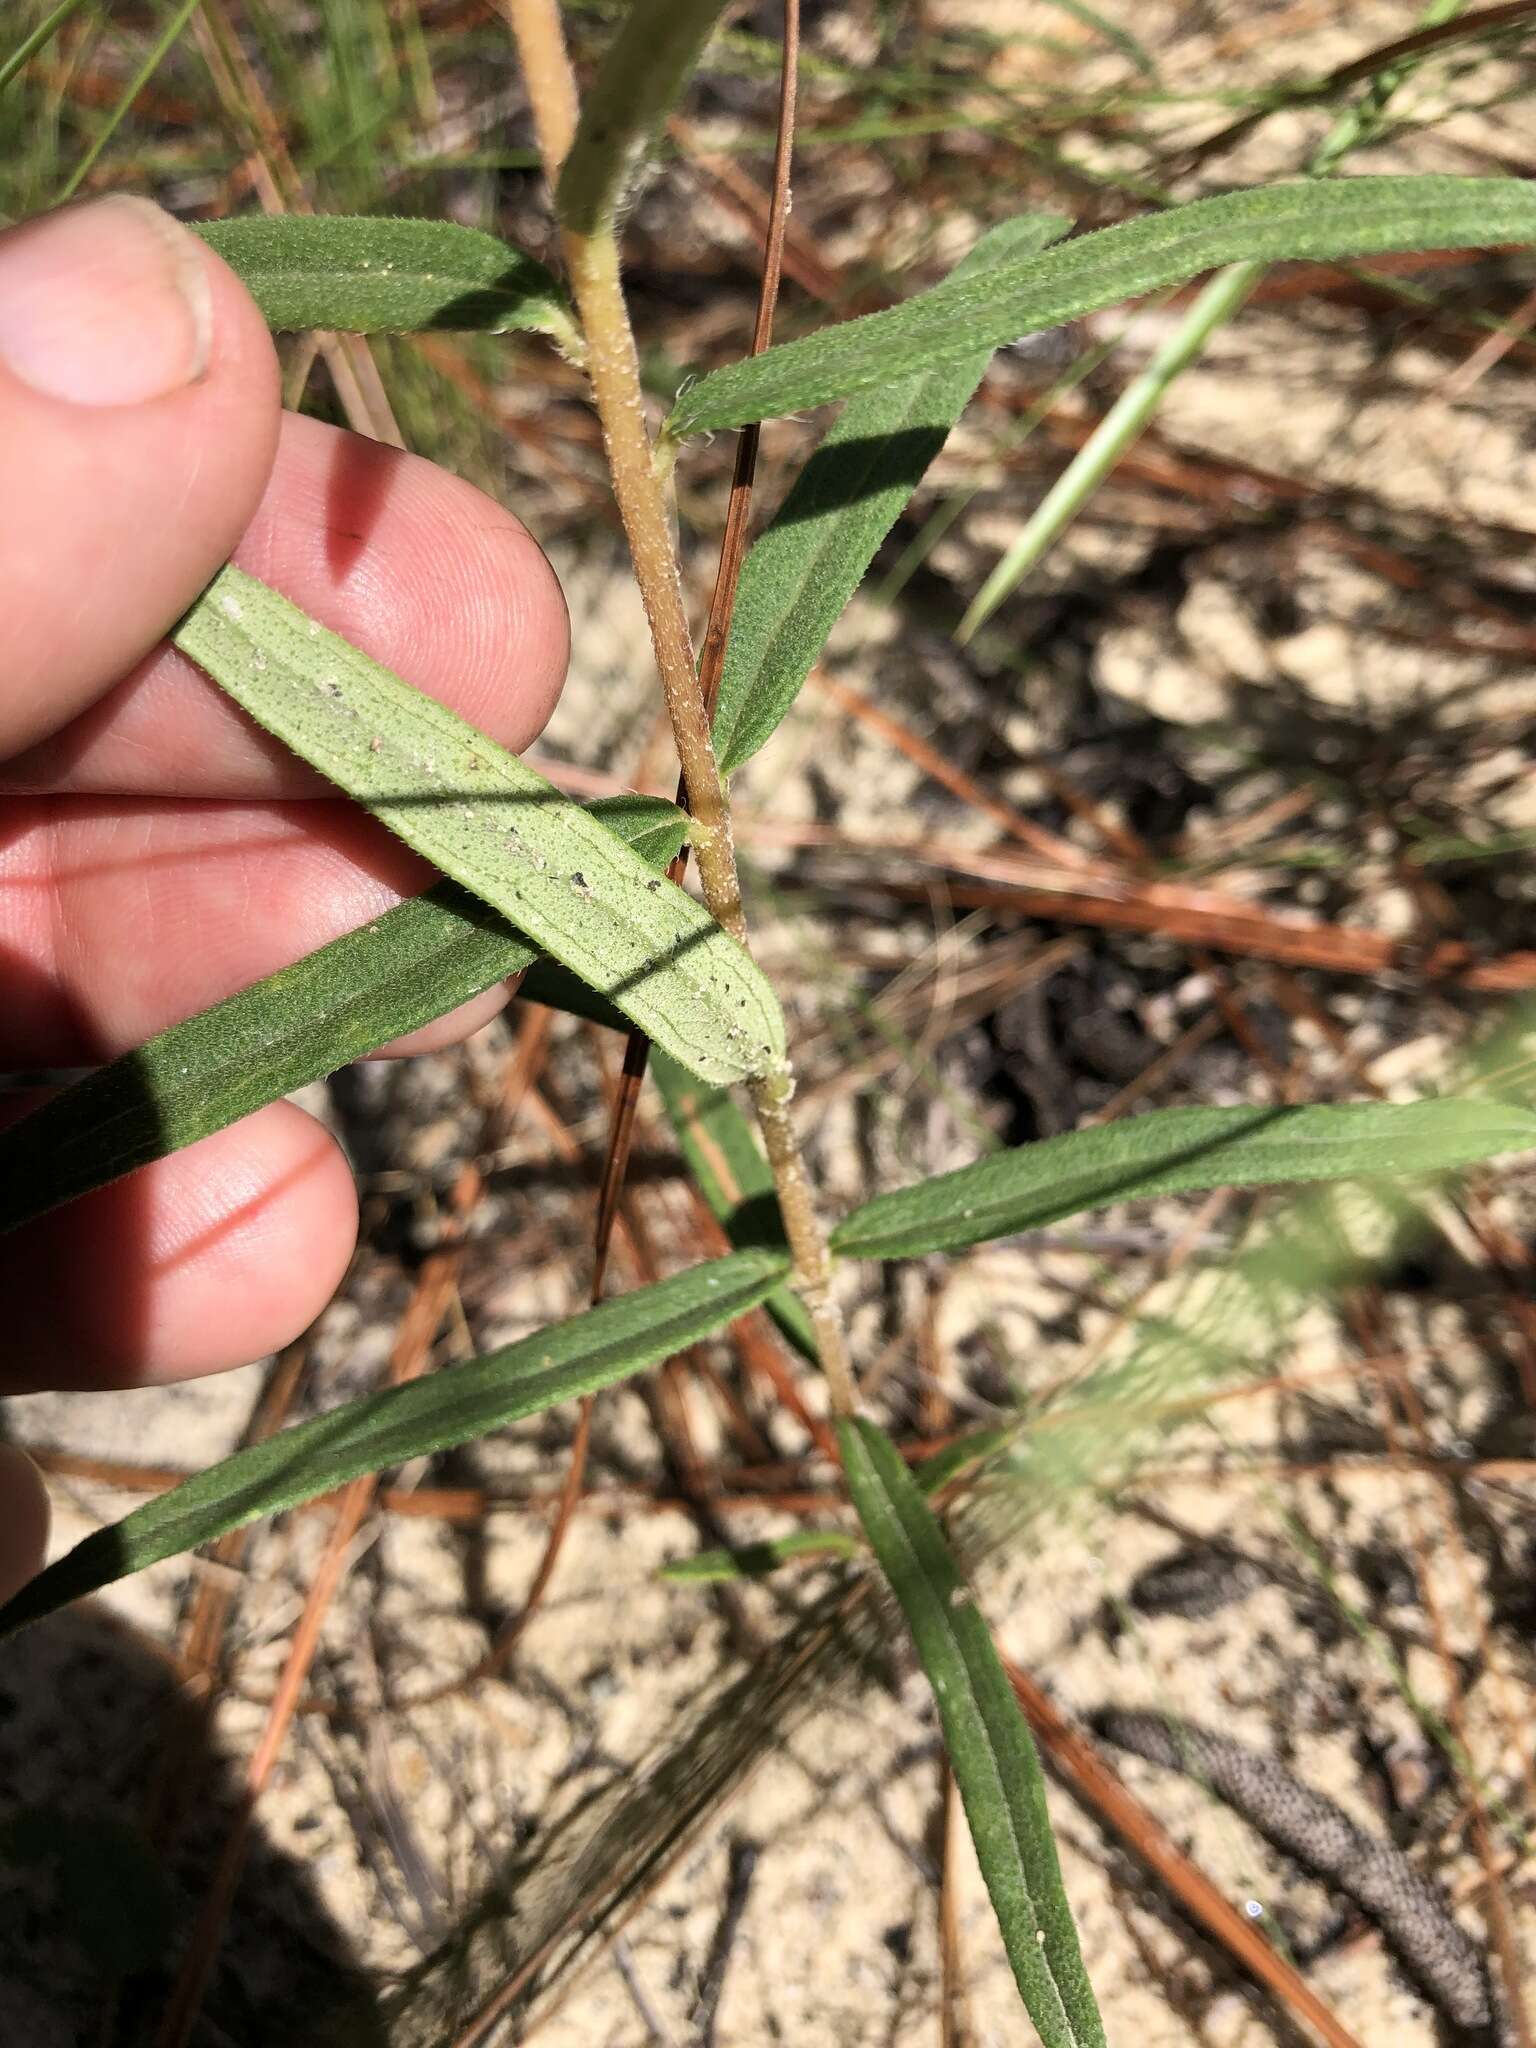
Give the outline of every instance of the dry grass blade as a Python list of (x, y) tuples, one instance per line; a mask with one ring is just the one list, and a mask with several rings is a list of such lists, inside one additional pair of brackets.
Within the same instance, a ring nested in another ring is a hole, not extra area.
[[(250, 64), (219, 0), (203, 0), (191, 25), (226, 114), (250, 133), (252, 148), (250, 161), (263, 211), (271, 215), (313, 211), (279, 122), (254, 67)], [(348, 421), (355, 431), (403, 450), (404, 439), (367, 340), (363, 336), (322, 333), (315, 336)]]

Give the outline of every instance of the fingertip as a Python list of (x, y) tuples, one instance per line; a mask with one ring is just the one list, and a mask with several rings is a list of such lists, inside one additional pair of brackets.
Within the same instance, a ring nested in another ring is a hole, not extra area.
[(267, 493), (234, 556), (237, 562), (416, 686), (432, 693), (515, 752), (527, 745), (545, 725), (563, 685), (569, 654), (569, 619), (559, 580), (535, 538), (515, 514), (468, 482), (422, 458), (298, 415), (288, 415)]
[(42, 1477), (30, 1459), (17, 1447), (0, 1442), (0, 1600), (8, 1599), (41, 1570), (45, 1561), (50, 1519), (49, 1503)]
[[(281, 406), (275, 353), (258, 310), (231, 271), (188, 232), (145, 202), (116, 200), (48, 215), (0, 237), (0, 267), (18, 279), (14, 295), (0, 297), (0, 606), (7, 620), (6, 688), (0, 706), (0, 753), (26, 746), (79, 713), (152, 648), (227, 556), (259, 504), (276, 448)], [(136, 290), (134, 280), (158, 250), (162, 273), (170, 248), (173, 288)], [(188, 334), (173, 311), (197, 301)], [(164, 300), (172, 306), (158, 322), (153, 308)]]
[(436, 1052), (461, 1043), (494, 1019), (505, 1007), (511, 993), (506, 983), (498, 983), (429, 1023), (379, 1048), (369, 1058), (392, 1059)]
[(247, 1363), (292, 1341), (318, 1316), (340, 1284), (356, 1243), (357, 1203), (351, 1174), (336, 1142), (320, 1123), (292, 1104), (280, 1102), (0, 1240), (0, 1291), (13, 1307), (7, 1375), (13, 1391), (126, 1387), (179, 1380)]

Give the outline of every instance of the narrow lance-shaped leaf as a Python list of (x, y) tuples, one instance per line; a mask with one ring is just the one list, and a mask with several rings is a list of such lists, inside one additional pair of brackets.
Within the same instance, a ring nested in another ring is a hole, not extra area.
[[(773, 520), (752, 547), (743, 565), (714, 722), (715, 745), (722, 772), (731, 773), (760, 748), (785, 715), (872, 559), (981, 380), (993, 350), (986, 345), (948, 363), (889, 383), (852, 399), (800, 472)], [(1024, 215), (991, 230), (955, 269), (954, 279), (977, 276), (1044, 247), (1070, 225), (1062, 216)]]
[(349, 1403), (235, 1453), (85, 1540), (0, 1608), (1, 1635), (121, 1578), (370, 1473), (466, 1442), (568, 1400), (599, 1391), (684, 1349), (758, 1304), (785, 1272), (785, 1260), (765, 1252), (735, 1254), (617, 1298), (485, 1356)]
[[(228, 1126), (242, 1116), (418, 1028), (536, 961), (535, 949), (498, 914), (453, 883), (444, 882), (152, 1039), (78, 1082), (0, 1133), (0, 1232)], [(591, 811), (661, 869), (683, 842), (685, 815), (664, 800), (631, 796), (599, 801)]]
[(1082, 1959), (1053, 1841), (1038, 1756), (988, 1629), (954, 1561), (943, 1533), (915, 1480), (884, 1433), (864, 1420), (844, 1419), (837, 1428), (849, 1490), (874, 1552), (902, 1608), (937, 1704), (947, 1752), (1010, 1962), (1028, 2013), (1046, 2048), (1103, 2048), (1105, 2037)]
[(841, 1255), (889, 1260), (959, 1249), (1119, 1201), (1223, 1187), (1430, 1175), (1458, 1169), (1503, 1153), (1536, 1147), (1536, 1111), (1493, 1099), (1460, 1097), (1401, 1104), (1367, 1103), (1334, 1106), (1195, 1108), (1151, 1112), (1012, 1149), (900, 1191), (876, 1197), (849, 1215), (832, 1233), (832, 1246)]
[(226, 566), (171, 636), (256, 720), (361, 803), (419, 854), (509, 918), (529, 938), (598, 989), (655, 1042), (704, 1078), (726, 1082), (770, 1070), (784, 1058), (784, 1024), (773, 990), (744, 951), (703, 908), (539, 775), (444, 706), (420, 693), (253, 578)]
[(633, 0), (584, 99), (577, 130), (563, 164), (556, 191), (556, 210), (562, 225), (584, 235), (611, 221), (658, 126), (681, 93), (725, 0)]
[(1237, 260), (1340, 259), (1403, 250), (1480, 247), (1536, 241), (1536, 185), (1522, 178), (1358, 177), (1269, 186), (1206, 199), (1078, 237), (1054, 249), (975, 278), (953, 278), (895, 308), (855, 319), (725, 366), (690, 385), (679, 398), (665, 429), (671, 439), (736, 426), (829, 402), (987, 347), (994, 347)]
[(546, 333), (570, 353), (579, 352), (579, 336), (561, 291), (545, 266), (486, 232), (438, 220), (284, 214), (194, 224), (194, 230), (240, 276), (272, 330), (289, 331), (316, 328), (365, 334), (439, 329), (496, 333), (524, 330)]
[[(653, 1052), (649, 1065), (689, 1170), (712, 1213), (736, 1248), (784, 1248), (787, 1241), (772, 1174), (752, 1126), (726, 1089), (701, 1083), (663, 1053)], [(765, 1304), (784, 1332), (808, 1360), (819, 1361), (810, 1316), (799, 1296), (787, 1286), (776, 1289)]]

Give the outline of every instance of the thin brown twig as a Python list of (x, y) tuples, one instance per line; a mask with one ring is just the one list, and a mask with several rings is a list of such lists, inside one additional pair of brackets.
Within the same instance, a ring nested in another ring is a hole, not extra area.
[(1436, 396), (1447, 405), (1463, 400), (1487, 372), (1496, 366), (1536, 324), (1536, 287), (1503, 322), (1500, 330), (1486, 336), (1466, 359), (1444, 379)]

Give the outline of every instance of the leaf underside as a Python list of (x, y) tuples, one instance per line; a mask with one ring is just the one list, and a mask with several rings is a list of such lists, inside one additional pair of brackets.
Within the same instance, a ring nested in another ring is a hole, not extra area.
[(774, 992), (745, 952), (694, 899), (650, 868), (640, 855), (531, 769), (441, 704), (421, 693), (232, 565), (221, 571), (171, 637), (256, 720), (360, 803), (415, 851), (486, 902), (613, 1003), (650, 1038), (703, 1078), (727, 1082), (770, 1070), (784, 1059), (784, 1023)]
[(574, 333), (572, 317), (551, 273), (539, 262), (482, 231), (439, 220), (284, 214), (195, 224), (193, 229), (238, 275), (275, 332), (320, 329), (363, 334), (444, 330), (498, 333), (520, 330), (543, 332), (566, 343)]

